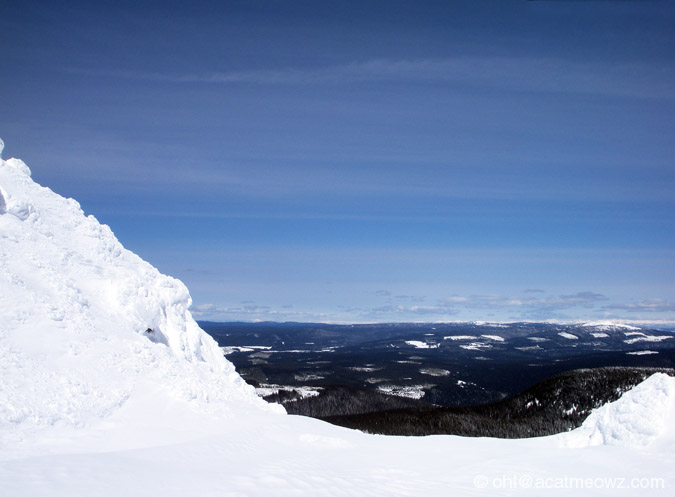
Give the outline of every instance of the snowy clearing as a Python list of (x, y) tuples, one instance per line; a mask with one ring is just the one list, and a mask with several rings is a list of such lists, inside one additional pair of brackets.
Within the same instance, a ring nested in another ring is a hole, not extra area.
[(408, 340), (410, 341), (405, 341), (406, 344), (412, 346), (416, 348), (422, 349), (437, 348), (439, 347), (439, 344), (430, 344), (425, 342), (413, 340)]
[(468, 350), (480, 350), (489, 349), (493, 347), (489, 344), (481, 342), (471, 342), (473, 343), (460, 345), (460, 349), (461, 348)]
[(666, 340), (672, 339), (674, 336), (648, 336), (636, 336), (632, 338), (624, 340), (624, 343), (631, 344), (641, 342), (660, 342)]
[(302, 398), (318, 396), (323, 389), (322, 387), (314, 387), (310, 386), (294, 387), (275, 385), (262, 384), (258, 387), (256, 387), (256, 392), (260, 397), (264, 397), (279, 393), (280, 391), (293, 392), (297, 394)]
[(406, 386), (394, 385), (381, 385), (376, 388), (381, 392), (390, 395), (392, 395), (414, 399), (420, 399), (426, 394), (425, 389), (433, 388), (436, 385), (428, 384), (424, 385), (410, 385)]
[(451, 372), (447, 370), (439, 368), (423, 368), (419, 370), (421, 374), (440, 377), (444, 376), (448, 376), (452, 373)]

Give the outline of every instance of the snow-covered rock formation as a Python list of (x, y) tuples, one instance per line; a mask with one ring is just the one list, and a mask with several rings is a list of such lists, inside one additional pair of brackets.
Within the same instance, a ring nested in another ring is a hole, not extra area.
[(675, 411), (675, 379), (662, 373), (657, 373), (624, 394), (618, 400), (592, 412), (581, 427), (563, 436), (565, 445), (572, 447), (581, 447), (593, 445), (617, 445), (631, 447), (647, 446), (659, 437), (671, 437), (675, 430), (673, 415)]
[(107, 226), (99, 224), (93, 216), (85, 216), (76, 201), (64, 198), (33, 182), (29, 168), (20, 159), (0, 161), (0, 317), (0, 441), (59, 424), (80, 426), (113, 412), (133, 397), (141, 382), (151, 383), (170, 398), (190, 402), (199, 410), (216, 410), (224, 416), (231, 407), (271, 410), (238, 375), (223, 355), (214, 340), (200, 329), (187, 310), (191, 301), (186, 287), (178, 280), (161, 274), (153, 267), (123, 247)]
[(22, 160), (0, 160), (0, 494), (10, 496), (187, 496), (352, 496), (543, 495), (561, 490), (560, 495), (669, 495), (675, 482), (675, 445), (672, 437), (675, 412), (675, 379), (659, 375), (593, 414), (579, 431), (542, 439), (504, 440), (435, 436), (420, 438), (370, 436), (303, 417), (275, 415), (238, 376), (213, 340), (202, 332), (189, 314), (190, 296), (182, 283), (163, 274), (121, 246), (109, 228), (84, 215), (78, 204), (36, 184)]

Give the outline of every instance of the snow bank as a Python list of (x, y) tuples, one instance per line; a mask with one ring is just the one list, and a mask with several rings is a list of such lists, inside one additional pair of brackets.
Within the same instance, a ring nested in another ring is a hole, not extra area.
[(581, 427), (569, 433), (562, 435), (563, 445), (570, 447), (581, 447), (595, 445), (645, 446), (651, 443), (658, 437), (668, 436), (675, 414), (675, 378), (661, 373), (657, 373), (621, 396), (617, 401), (605, 405), (591, 413)]
[(25, 438), (30, 433), (59, 424), (81, 427), (93, 420), (109, 416), (134, 397), (137, 383), (150, 381), (167, 398), (186, 402), (196, 409), (226, 414), (234, 409), (269, 409), (241, 379), (213, 340), (199, 328), (188, 310), (191, 300), (186, 287), (178, 280), (161, 274), (153, 267), (122, 246), (107, 226), (99, 224), (93, 216), (85, 216), (76, 201), (64, 198), (33, 182), (29, 167), (17, 158), (0, 162), (0, 329), (0, 442)]

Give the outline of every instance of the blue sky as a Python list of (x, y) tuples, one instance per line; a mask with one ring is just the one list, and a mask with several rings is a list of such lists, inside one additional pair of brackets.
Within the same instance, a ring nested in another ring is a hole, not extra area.
[(0, 7), (0, 135), (6, 143), (4, 157), (17, 156), (27, 162), (38, 182), (79, 201), (87, 213), (110, 225), (124, 245), (189, 286), (197, 318), (217, 320), (337, 321), (582, 320), (675, 321), (675, 3), (664, 1), (377, 1), (67, 2), (8, 1)]

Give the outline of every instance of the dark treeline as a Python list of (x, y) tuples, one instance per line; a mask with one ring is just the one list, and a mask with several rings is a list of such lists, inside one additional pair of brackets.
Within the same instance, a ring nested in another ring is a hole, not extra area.
[(344, 386), (328, 386), (318, 396), (301, 399), (299, 393), (284, 391), (265, 397), (265, 401), (282, 403), (288, 413), (307, 416), (321, 419), (336, 415), (350, 415), (406, 408), (416, 408), (420, 406), (420, 402), (416, 400), (384, 394), (373, 390)]
[(358, 391), (346, 388), (328, 388), (318, 396), (283, 403), (289, 413), (316, 417), (337, 425), (377, 434), (416, 436), (439, 434), (450, 434), (466, 436), (509, 438), (520, 438), (550, 435), (567, 431), (580, 426), (593, 409), (619, 398), (621, 394), (656, 372), (663, 372), (674, 376), (674, 369), (638, 368), (600, 368), (596, 369), (569, 371), (544, 380), (516, 396), (491, 404), (466, 407), (436, 407), (413, 400), (393, 397), (365, 390)]

